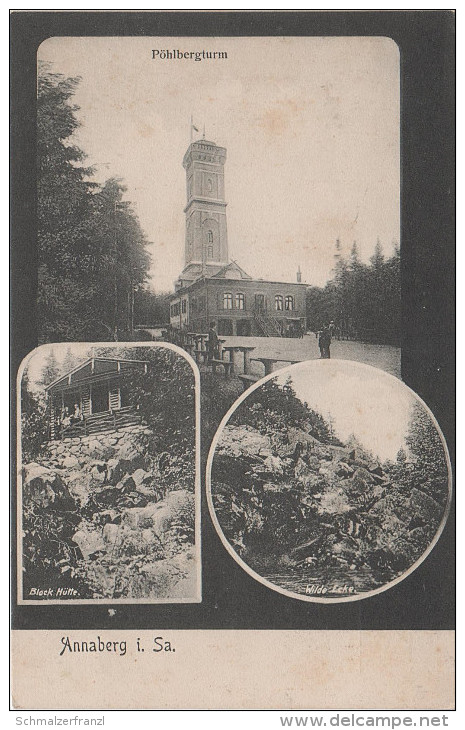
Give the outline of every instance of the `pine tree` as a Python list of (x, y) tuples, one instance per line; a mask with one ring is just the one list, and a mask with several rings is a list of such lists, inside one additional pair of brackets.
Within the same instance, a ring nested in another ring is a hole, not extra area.
[(150, 261), (146, 248), (148, 243), (136, 215), (127, 201), (123, 201), (123, 196), (126, 190), (120, 179), (110, 178), (94, 196), (94, 206), (100, 224), (95, 244), (96, 260), (94, 264), (96, 277), (105, 280), (106, 284), (95, 297), (100, 315), (100, 321), (115, 341), (132, 337), (134, 318), (134, 293), (145, 281)]
[(60, 368), (53, 349), (50, 350), (45, 360), (41, 373), (39, 384), (43, 386), (48, 386), (59, 376), (60, 372)]
[(384, 263), (384, 258), (383, 249), (379, 238), (378, 236), (376, 243), (373, 255), (370, 257), (370, 261), (374, 270), (380, 270)]
[(81, 360), (81, 358), (77, 358), (73, 353), (71, 347), (68, 347), (61, 368), (61, 374), (65, 374), (72, 370)]
[(351, 248), (349, 262), (349, 268), (351, 272), (355, 272), (359, 270), (362, 266), (360, 259), (358, 247), (356, 239), (354, 240)]
[(413, 465), (413, 470), (409, 472), (408, 478), (411, 485), (423, 491), (442, 505), (446, 503), (449, 489), (447, 464), (443, 445), (438, 432), (430, 416), (419, 403), (415, 403), (412, 410), (406, 442), (410, 452), (410, 461)]

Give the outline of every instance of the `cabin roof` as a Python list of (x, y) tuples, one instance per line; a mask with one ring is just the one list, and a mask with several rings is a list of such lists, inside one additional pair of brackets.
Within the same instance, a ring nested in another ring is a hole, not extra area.
[(134, 368), (138, 365), (146, 365), (148, 361), (135, 359), (119, 358), (91, 357), (82, 363), (56, 379), (45, 388), (46, 392), (51, 392), (75, 385), (85, 381), (101, 378), (107, 376), (117, 375), (125, 370)]

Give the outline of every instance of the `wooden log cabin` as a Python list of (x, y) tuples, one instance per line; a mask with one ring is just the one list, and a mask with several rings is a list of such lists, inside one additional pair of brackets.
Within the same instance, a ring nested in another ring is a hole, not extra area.
[(130, 405), (128, 395), (123, 382), (123, 375), (127, 370), (138, 369), (147, 372), (147, 361), (99, 357), (92, 357), (59, 378), (46, 387), (50, 418), (50, 439), (57, 439), (87, 435), (112, 430), (141, 422), (136, 408)]

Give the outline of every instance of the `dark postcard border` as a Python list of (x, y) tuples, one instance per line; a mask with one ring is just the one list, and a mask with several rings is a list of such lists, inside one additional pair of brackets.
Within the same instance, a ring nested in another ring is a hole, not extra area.
[[(11, 16), (11, 329), (12, 457), (14, 478), (15, 380), (19, 363), (37, 344), (35, 301), (37, 278), (35, 186), (35, 68), (37, 47), (50, 36), (360, 36), (375, 35), (391, 37), (399, 46), (401, 59), (401, 145), (402, 307), (403, 311), (402, 378), (425, 400), (439, 421), (454, 463), (455, 305), (454, 283), (455, 247), (454, 198), (455, 142), (455, 17), (453, 11), (285, 12), (28, 12), (14, 11)], [(13, 584), (12, 626), (17, 629), (164, 629), (452, 629), (454, 625), (454, 515), (452, 511), (440, 540), (428, 558), (411, 576), (383, 594), (354, 603), (323, 606), (287, 598), (258, 584), (228, 557), (211, 523), (203, 493), (202, 503), (203, 603), (194, 605), (142, 606), (116, 606), (116, 615), (109, 617), (108, 606), (17, 606)], [(14, 543), (15, 487), (12, 491), (12, 538)]]

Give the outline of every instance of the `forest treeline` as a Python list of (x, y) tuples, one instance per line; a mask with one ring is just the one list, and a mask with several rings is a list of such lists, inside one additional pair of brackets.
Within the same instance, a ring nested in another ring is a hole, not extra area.
[(136, 300), (146, 288), (150, 259), (147, 249), (149, 242), (130, 203), (123, 200), (125, 189), (122, 179), (111, 178), (101, 185), (94, 180), (94, 168), (85, 166), (85, 154), (74, 142), (74, 134), (79, 126), (73, 99), (79, 80), (52, 72), (47, 64), (39, 67), (37, 117), (38, 246), (38, 325), (40, 342), (55, 341), (92, 340), (99, 341), (132, 339)]
[(307, 326), (309, 330), (318, 331), (333, 320), (336, 336), (344, 338), (382, 344), (400, 345), (401, 313), (400, 248), (396, 245), (392, 256), (384, 257), (381, 242), (377, 241), (374, 252), (368, 264), (363, 263), (360, 258), (357, 243), (353, 243), (350, 254), (347, 258), (343, 256), (341, 243), (338, 239), (336, 245), (333, 277), (323, 288), (310, 286), (307, 290)]

